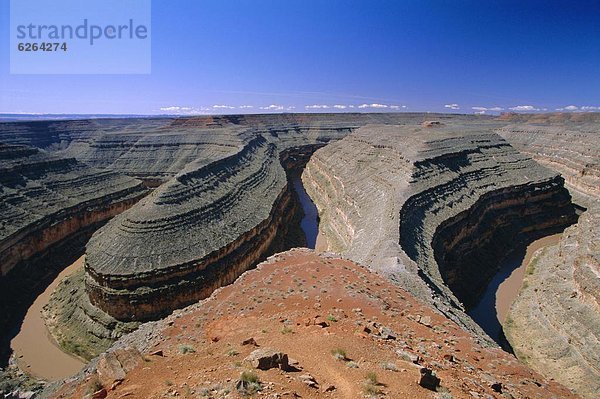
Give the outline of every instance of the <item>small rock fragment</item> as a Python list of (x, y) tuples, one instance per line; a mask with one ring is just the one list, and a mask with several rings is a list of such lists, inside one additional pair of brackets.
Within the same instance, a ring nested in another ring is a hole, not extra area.
[(258, 347), (259, 346), (255, 340), (255, 339), (251, 337), (252, 338), (245, 339), (247, 340), (242, 341), (241, 345), (243, 346), (250, 345)]

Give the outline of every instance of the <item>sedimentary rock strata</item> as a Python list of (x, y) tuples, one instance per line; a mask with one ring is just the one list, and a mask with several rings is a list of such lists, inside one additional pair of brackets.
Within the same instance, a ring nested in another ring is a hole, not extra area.
[(285, 173), (278, 160), (276, 146), (260, 135), (236, 154), (201, 168), (182, 173), (161, 187), (132, 210), (118, 218), (96, 234), (88, 245), (86, 265), (87, 276), (86, 285), (91, 302), (109, 314), (123, 321), (156, 319), (176, 309), (208, 296), (214, 289), (231, 282), (256, 262), (266, 251), (273, 240), (277, 231), (286, 222), (284, 216), (290, 200)]
[(158, 188), (147, 198), (100, 230), (89, 243), (87, 250), (85, 285), (91, 304), (119, 321), (142, 321), (160, 318), (174, 310), (206, 297), (217, 288), (229, 283), (274, 250), (282, 247), (280, 241), (286, 234), (296, 213), (286, 172), (301, 168), (315, 150), (331, 140), (340, 138), (347, 134), (348, 128), (296, 128), (284, 126), (252, 131), (244, 135), (250, 139), (239, 145), (231, 155), (213, 161), (202, 158), (188, 164), (177, 176)]
[(587, 203), (587, 199), (579, 197), (600, 197), (600, 146), (598, 146), (598, 123), (592, 124), (583, 119), (581, 123), (573, 123), (545, 125), (531, 123), (506, 126), (497, 130), (502, 136), (520, 151), (530, 156), (541, 164), (561, 173), (570, 189), (574, 191), (576, 200), (581, 200), (583, 207)]
[(128, 208), (146, 193), (140, 181), (109, 171), (102, 171), (90, 168), (74, 159), (66, 159), (51, 155), (31, 147), (0, 144), (0, 258), (1, 276), (5, 276), (18, 264), (43, 251), (50, 246), (86, 227), (106, 220)]
[[(362, 128), (340, 141), (317, 151), (309, 163), (303, 176), (306, 188), (318, 207), (321, 219), (320, 232), (327, 241), (329, 249), (346, 254), (352, 258), (385, 272), (427, 301), (433, 295), (439, 308), (449, 314), (471, 304), (478, 294), (477, 287), (482, 287), (495, 272), (495, 265), (500, 256), (518, 242), (550, 230), (564, 228), (575, 221), (576, 216), (561, 177), (516, 151), (500, 136), (480, 128), (455, 125), (431, 128), (422, 127), (375, 126)], [(467, 328), (477, 329), (459, 310), (456, 316)]]
[(578, 224), (564, 231), (560, 244), (541, 250), (528, 266), (522, 290), (510, 309), (505, 329), (506, 335), (519, 358), (541, 373), (556, 380), (573, 389), (586, 399), (598, 398), (600, 393), (600, 204), (598, 201), (579, 218)]

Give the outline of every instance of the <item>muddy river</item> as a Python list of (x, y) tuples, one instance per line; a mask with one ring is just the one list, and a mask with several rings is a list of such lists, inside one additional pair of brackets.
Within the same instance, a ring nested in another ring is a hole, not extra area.
[(71, 265), (64, 269), (46, 289), (42, 294), (38, 296), (28, 311), (22, 324), (19, 332), (11, 342), (11, 346), (20, 368), (36, 377), (51, 381), (57, 380), (68, 377), (78, 372), (84, 365), (83, 361), (63, 352), (49, 334), (41, 314), (43, 308), (48, 302), (51, 294), (63, 279), (74, 272), (79, 268), (83, 267), (84, 257), (82, 256)]
[(479, 303), (472, 309), (468, 313), (484, 330), (491, 337), (501, 344), (503, 343), (502, 323), (505, 321), (509, 308), (521, 289), (525, 271), (535, 252), (543, 248), (557, 244), (561, 238), (561, 234), (555, 234), (538, 239), (526, 247), (519, 248), (510, 255), (502, 262), (500, 270), (489, 283)]

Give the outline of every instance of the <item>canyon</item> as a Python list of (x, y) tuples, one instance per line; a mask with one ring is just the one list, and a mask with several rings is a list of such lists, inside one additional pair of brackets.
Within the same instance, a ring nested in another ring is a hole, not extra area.
[[(115, 172), (91, 168), (73, 158), (62, 158), (28, 146), (7, 144), (0, 144), (0, 211), (2, 218), (0, 225), (0, 330), (7, 331), (14, 320), (22, 316), (35, 297), (35, 293), (43, 291), (45, 284), (60, 271), (49, 258), (62, 251), (64, 242), (84, 244), (92, 231), (113, 216), (124, 211), (146, 194), (146, 190), (140, 181)], [(6, 350), (7, 334), (3, 334), (0, 353), (3, 360), (7, 355)]]
[[(346, 267), (358, 268), (403, 291), (400, 295), (428, 309), (441, 323), (452, 327), (453, 334), (440, 336), (449, 341), (457, 328), (469, 337), (470, 349), (498, 351), (498, 337), (490, 337), (466, 312), (476, 304), (508, 253), (539, 238), (566, 230), (558, 246), (577, 247), (560, 265), (570, 268), (587, 261), (585, 281), (565, 269), (578, 294), (574, 298), (588, 310), (584, 318), (574, 316), (573, 330), (559, 329), (552, 333), (569, 343), (571, 352), (589, 351), (588, 357), (564, 356), (565, 361), (579, 368), (563, 380), (544, 365), (559, 355), (527, 346), (533, 330), (546, 333), (534, 324), (579, 311), (568, 305), (553, 313), (544, 307), (529, 309), (542, 299), (532, 299), (533, 281), (549, 281), (542, 268), (528, 269), (526, 282), (505, 323), (508, 341), (518, 357), (549, 379), (553, 378), (585, 397), (593, 397), (594, 357), (598, 355), (599, 314), (594, 293), (598, 279), (596, 246), (581, 231), (593, 230), (598, 194), (598, 151), (593, 144), (600, 122), (595, 114), (581, 118), (549, 114), (544, 117), (506, 114), (496, 118), (482, 116), (419, 114), (283, 114), (168, 118), (144, 118), (0, 123), (3, 156), (2, 206), (13, 206), (1, 225), (26, 231), (21, 237), (7, 230), (1, 285), (23, 287), (31, 271), (52, 248), (74, 242), (74, 233), (81, 232), (78, 248), (85, 244), (85, 267), (60, 283), (43, 312), (50, 331), (61, 346), (89, 359), (131, 344), (148, 356), (155, 335), (169, 330), (173, 311), (178, 317), (200, 311), (215, 301), (224, 285), (233, 293), (246, 291), (244, 273), (272, 255), (298, 246), (312, 246), (348, 260)], [(301, 225), (307, 198), (317, 206), (318, 237), (303, 237)], [(97, 374), (98, 357), (71, 384), (74, 393)], [(14, 209), (37, 209), (48, 213), (23, 219)], [(304, 262), (303, 256), (284, 256), (287, 265)], [(455, 386), (450, 391), (458, 398), (469, 390)], [(439, 359), (426, 364), (443, 374)], [(339, 292), (338, 301), (353, 300), (349, 292)], [(227, 309), (252, 311), (233, 301)], [(296, 317), (290, 308), (278, 314), (280, 318)], [(575, 235), (583, 245), (564, 241)], [(365, 282), (358, 292), (375, 288)], [(478, 392), (494, 396), (494, 390), (484, 389)], [(329, 262), (317, 257), (311, 263)], [(559, 398), (571, 395), (557, 390)], [(513, 388), (513, 398), (523, 393)], [(267, 297), (264, 306), (275, 306)], [(15, 180), (16, 169), (24, 178)], [(535, 336), (540, 345), (548, 340)]]

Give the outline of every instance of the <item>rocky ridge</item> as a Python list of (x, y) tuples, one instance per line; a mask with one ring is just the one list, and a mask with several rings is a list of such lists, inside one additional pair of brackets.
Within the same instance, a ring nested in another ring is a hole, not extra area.
[(484, 286), (494, 273), (498, 255), (519, 241), (531, 239), (545, 231), (564, 228), (576, 220), (575, 213), (560, 176), (538, 165), (528, 157), (517, 152), (501, 137), (480, 127), (457, 124), (453, 126), (428, 127), (368, 126), (316, 152), (307, 166), (303, 178), (306, 189), (317, 205), (321, 219), (320, 232), (327, 243), (327, 249), (340, 253), (383, 272), (422, 299), (434, 304), (445, 314), (485, 338), (485, 334), (463, 312), (463, 304), (470, 305), (478, 293), (468, 287)]
[(142, 325), (137, 331), (124, 337), (73, 379), (47, 389), (43, 397), (70, 398), (95, 395), (108, 398), (147, 398), (198, 396), (214, 398), (239, 398), (251, 392), (258, 398), (356, 398), (360, 397), (455, 398), (576, 398), (568, 390), (532, 371), (504, 351), (480, 346), (476, 338), (384, 278), (347, 260), (306, 250), (294, 250), (274, 256), (242, 276), (233, 284), (217, 290), (207, 299), (177, 312), (163, 320)]
[[(508, 239), (526, 239), (531, 231), (548, 231), (568, 223), (572, 217), (560, 178), (515, 152), (502, 140), (487, 132), (506, 122), (493, 122), (485, 118), (440, 116), (448, 127), (438, 124), (418, 129), (424, 115), (350, 115), (346, 116), (278, 115), (90, 121), (46, 122), (45, 126), (27, 124), (0, 124), (0, 137), (14, 143), (37, 145), (62, 156), (74, 156), (89, 163), (108, 168), (120, 168), (154, 186), (168, 181), (143, 203), (149, 208), (145, 214), (141, 204), (122, 218), (131, 217), (131, 225), (116, 220), (109, 226), (122, 235), (123, 245), (112, 255), (114, 259), (128, 259), (128, 249), (150, 260), (151, 269), (135, 263), (133, 275), (142, 276), (134, 290), (99, 286), (93, 278), (92, 267), (86, 281), (91, 293), (96, 288), (96, 304), (101, 305), (103, 298), (126, 298), (123, 303), (140, 300), (145, 313), (139, 320), (158, 317), (167, 311), (143, 298), (154, 293), (174, 291), (178, 276), (184, 286), (195, 275), (183, 266), (180, 277), (168, 265), (165, 269), (173, 278), (158, 273), (153, 277), (152, 269), (162, 270), (161, 261), (155, 263), (152, 251), (165, 249), (153, 229), (179, 223), (175, 243), (183, 242), (185, 227), (191, 221), (184, 203), (191, 199), (195, 206), (212, 204), (196, 194), (200, 190), (214, 196), (214, 203), (244, 210), (244, 199), (234, 193), (236, 183), (251, 181), (259, 186), (274, 176), (272, 183), (284, 187), (271, 205), (272, 224), (285, 224), (284, 216), (289, 215), (285, 170), (302, 166), (315, 149), (346, 136), (342, 144), (334, 143), (318, 151), (311, 161), (303, 179), (310, 193), (310, 184), (322, 178), (311, 195), (319, 205), (319, 195), (333, 198), (333, 203), (320, 207), (321, 235), (330, 247), (383, 272), (391, 280), (406, 287), (421, 300), (429, 303), (483, 340), (488, 340), (461, 311), (460, 301), (467, 303), (469, 298), (459, 291), (464, 278), (485, 280), (487, 271), (476, 267), (478, 254), (472, 247), (483, 249), (488, 242), (499, 237), (509, 248)], [(93, 327), (94, 334), (106, 334), (109, 343), (125, 331), (105, 329), (124, 325), (88, 301), (80, 276), (75, 283), (82, 301), (77, 310), (83, 328)], [(572, 186), (594, 187), (587, 172), (578, 177), (576, 169), (582, 166), (593, 172), (583, 158), (565, 168)], [(368, 123), (397, 124), (401, 135), (387, 134), (388, 127), (380, 127), (385, 134), (378, 137), (372, 127), (356, 130)], [(272, 147), (280, 162), (264, 161), (265, 147)], [(145, 241), (130, 238), (143, 231), (150, 232), (150, 244), (144, 252)], [(528, 155), (543, 160), (547, 155), (542, 144)], [(111, 270), (107, 276), (125, 287), (128, 281)], [(211, 165), (225, 162), (227, 172), (219, 176)], [(220, 184), (224, 185), (232, 201), (219, 200)], [(197, 297), (199, 290), (191, 289), (190, 303), (208, 294), (211, 288)], [(520, 137), (504, 137), (527, 152), (528, 144), (518, 144)], [(119, 317), (128, 320), (138, 320), (135, 313), (124, 311)], [(230, 282), (241, 270), (220, 281), (211, 274), (211, 281)], [(465, 255), (469, 261), (464, 269), (455, 261)], [(570, 134), (577, 129), (590, 133), (591, 126), (570, 127)], [(235, 157), (250, 161), (243, 167), (236, 167)], [(260, 258), (255, 251), (247, 251), (242, 258)], [(560, 162), (546, 162), (549, 167), (566, 163), (563, 155)], [(165, 203), (179, 209), (174, 212), (165, 212)], [(410, 217), (422, 213), (427, 223)], [(259, 232), (268, 238), (272, 232), (265, 228)], [(214, 177), (214, 186), (204, 184)], [(215, 238), (223, 233), (214, 228)], [(582, 145), (579, 152), (586, 156)], [(185, 298), (178, 306), (188, 303)]]

